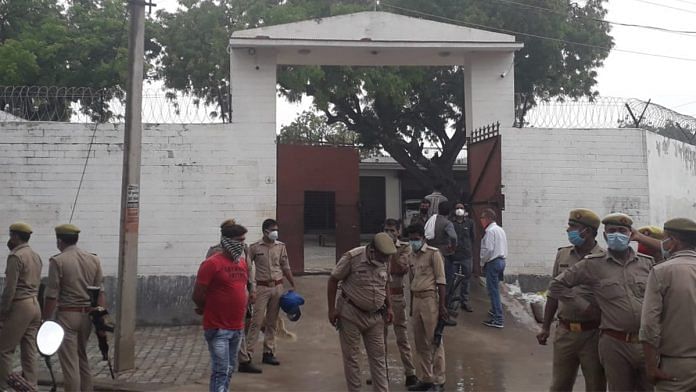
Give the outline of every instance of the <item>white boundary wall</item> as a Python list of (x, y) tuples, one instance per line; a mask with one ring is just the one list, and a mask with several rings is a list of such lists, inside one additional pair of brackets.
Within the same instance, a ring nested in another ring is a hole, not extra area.
[[(623, 212), (631, 215), (637, 225), (659, 224), (663, 221), (651, 221), (651, 193), (649, 189), (648, 158), (645, 141), (649, 132), (637, 129), (562, 129), (514, 128), (502, 130), (502, 174), (503, 192), (506, 198), (506, 208), (503, 214), (503, 223), (509, 239), (509, 254), (506, 274), (550, 275), (557, 247), (568, 245), (565, 231), (569, 210), (576, 208), (589, 208), (598, 213), (601, 217), (612, 212)], [(670, 189), (679, 186), (676, 181), (669, 181), (664, 186)], [(598, 236), (600, 244), (605, 245), (601, 232)]]
[[(249, 241), (260, 237), (260, 225), (263, 219), (276, 216), (276, 156), (275, 133), (253, 125), (206, 124), (202, 125), (146, 125), (144, 129), (141, 189), (141, 209), (138, 275), (153, 276), (194, 275), (209, 246), (218, 241), (220, 221), (233, 216), (249, 229)], [(31, 244), (44, 260), (44, 276), (47, 272), (48, 258), (59, 251), (55, 247), (54, 226), (68, 221), (82, 171), (94, 125), (88, 124), (8, 122), (0, 124), (0, 231), (6, 237), (9, 224), (17, 220), (27, 221), (34, 229)], [(122, 163), (123, 127), (102, 123), (98, 128), (73, 221), (82, 229), (80, 246), (101, 256), (106, 276), (117, 274), (119, 218)], [(1, 248), (0, 258), (5, 259), (7, 254), (6, 246)]]

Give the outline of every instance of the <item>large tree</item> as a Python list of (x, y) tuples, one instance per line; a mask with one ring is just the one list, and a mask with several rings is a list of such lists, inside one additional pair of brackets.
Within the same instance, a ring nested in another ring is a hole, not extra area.
[[(455, 198), (460, 196), (461, 186), (454, 181), (452, 166), (466, 142), (463, 113), (463, 75), (460, 67), (304, 67), (288, 66), (279, 70), (280, 93), (293, 102), (306, 94), (314, 99), (315, 108), (326, 116), (329, 123), (343, 123), (350, 130), (360, 135), (360, 145), (367, 147), (381, 147), (418, 179), (425, 189), (437, 182), (445, 184), (445, 192)], [(523, 112), (538, 99), (560, 96), (572, 98), (595, 95), (596, 71), (608, 54), (613, 42), (609, 34), (609, 24), (602, 21), (606, 13), (602, 0), (588, 0), (581, 6), (568, 0), (538, 0), (530, 7), (505, 0), (391, 0), (383, 3), (385, 10), (412, 15), (414, 10), (422, 16), (446, 22), (522, 32), (516, 37), (526, 45), (517, 55), (515, 65), (516, 91), (526, 97), (520, 106)], [(214, 92), (229, 85), (228, 70), (227, 40), (233, 30), (329, 16), (372, 8), (373, 0), (267, 0), (263, 1), (225, 0), (180, 0), (181, 8), (175, 13), (160, 12), (159, 17), (164, 21), (159, 41), (166, 48), (157, 72), (167, 86), (191, 92), (213, 102), (217, 100)], [(427, 146), (437, 146), (441, 151), (430, 158), (423, 153)]]

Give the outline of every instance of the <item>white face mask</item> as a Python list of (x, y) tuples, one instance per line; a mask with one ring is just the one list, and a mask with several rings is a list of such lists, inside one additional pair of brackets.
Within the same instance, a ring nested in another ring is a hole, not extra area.
[(268, 234), (268, 238), (272, 241), (276, 241), (278, 238), (278, 231), (276, 230), (272, 231), (271, 230)]
[(456, 209), (455, 212), (456, 216), (464, 217), (468, 215), (467, 212), (463, 209)]

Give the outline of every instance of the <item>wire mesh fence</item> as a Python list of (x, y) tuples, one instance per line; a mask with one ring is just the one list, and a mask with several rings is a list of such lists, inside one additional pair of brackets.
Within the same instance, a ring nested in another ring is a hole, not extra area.
[[(119, 88), (99, 89), (76, 87), (21, 86), (0, 86), (0, 122), (15, 121), (55, 121), (81, 123), (122, 123), (125, 118), (125, 92)], [(229, 122), (231, 102), (229, 92), (226, 88), (209, 89), (206, 96), (202, 98), (180, 92), (168, 91), (152, 87), (145, 87), (143, 91), (142, 118), (143, 123), (216, 123)]]

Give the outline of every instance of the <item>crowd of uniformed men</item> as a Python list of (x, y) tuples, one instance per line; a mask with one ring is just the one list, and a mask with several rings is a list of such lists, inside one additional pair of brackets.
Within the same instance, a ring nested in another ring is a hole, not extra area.
[[(696, 391), (696, 221), (684, 218), (670, 219), (660, 228), (652, 226), (634, 229), (631, 217), (617, 212), (602, 218), (588, 209), (571, 210), (566, 231), (571, 246), (558, 248), (541, 330), (536, 337), (540, 344), (546, 344), (553, 321), (558, 320), (553, 343), (553, 368), (552, 391), (571, 391), (581, 367), (587, 391), (649, 391), (655, 385), (659, 391)], [(405, 371), (405, 383), (409, 390), (443, 390), (445, 382), (444, 343), (436, 337), (442, 324), (453, 325), (451, 303), (454, 295), (463, 310), (472, 311), (468, 299), (468, 280), (471, 275), (473, 225), (463, 204), (457, 203), (451, 218), (447, 200), (437, 192), (422, 201), (420, 213), (403, 229), (397, 219), (386, 219), (383, 232), (376, 234), (369, 244), (344, 253), (331, 273), (327, 288), (328, 320), (338, 330), (348, 391), (361, 390), (360, 363), (361, 340), (367, 354), (373, 390), (388, 391), (389, 383), (385, 352), (388, 326), (392, 325)], [(228, 391), (231, 372), (261, 373), (261, 369), (251, 364), (259, 330), (264, 329), (263, 364), (280, 365), (274, 351), (277, 328), (285, 328), (278, 316), (282, 301), (296, 301), (292, 295), (295, 285), (284, 244), (278, 240), (278, 223), (270, 218), (262, 224), (263, 238), (246, 247), (246, 229), (231, 219), (222, 223), (220, 243), (210, 248), (198, 272), (193, 299), (201, 315), (211, 357), (210, 391)], [(35, 386), (37, 381), (35, 336), (42, 320), (54, 319), (65, 328), (65, 339), (58, 353), (66, 391), (92, 390), (90, 369), (86, 354), (86, 343), (91, 331), (89, 286), (102, 286), (102, 272), (98, 257), (76, 247), (80, 229), (70, 224), (55, 227), (58, 254), (50, 258), (48, 281), (43, 309), (38, 305), (42, 260), (28, 245), (32, 230), (28, 224), (11, 224), (5, 284), (0, 305), (0, 390), (6, 390), (12, 355), (19, 344), (24, 379)], [(491, 303), (489, 327), (503, 328), (502, 310), (497, 286), (505, 265), (507, 247), (504, 230), (495, 224), (495, 212), (485, 209), (478, 221), (485, 230), (481, 244), (481, 259)], [(596, 241), (600, 224), (604, 224), (605, 250)], [(291, 306), (295, 320), (300, 316), (298, 302)], [(415, 356), (409, 343), (409, 327), (415, 342)], [(630, 245), (631, 240), (640, 243), (636, 253)], [(98, 305), (106, 304), (102, 289)], [(292, 290), (284, 293), (284, 278)], [(406, 282), (411, 301), (404, 296)], [(408, 327), (407, 302), (411, 321)], [(457, 294), (452, 285), (462, 287)]]

